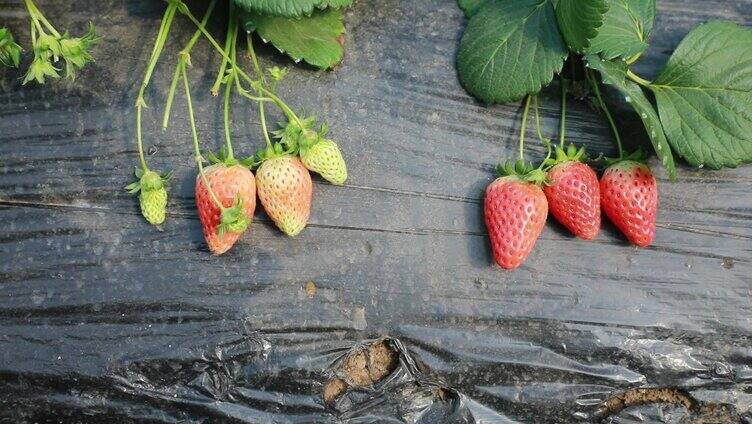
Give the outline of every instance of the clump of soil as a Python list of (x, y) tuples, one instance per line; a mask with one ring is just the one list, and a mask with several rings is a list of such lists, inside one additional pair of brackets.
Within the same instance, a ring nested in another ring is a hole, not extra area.
[(323, 395), (325, 403), (330, 403), (346, 392), (349, 387), (367, 387), (376, 384), (392, 373), (398, 367), (398, 353), (392, 349), (387, 340), (380, 340), (373, 343), (366, 348), (351, 353), (340, 362), (334, 372), (343, 377), (330, 380), (324, 387)]
[(602, 410), (604, 415), (612, 415), (617, 413), (624, 409), (634, 406), (658, 403), (664, 403), (682, 406), (691, 410), (696, 406), (695, 400), (685, 392), (674, 388), (636, 388), (616, 395), (606, 400), (603, 405)]
[(739, 424), (741, 419), (735, 409), (729, 405), (711, 403), (701, 404), (685, 391), (675, 388), (636, 388), (613, 396), (605, 401), (597, 415), (602, 419), (619, 413), (624, 409), (635, 406), (661, 403), (681, 406), (690, 411), (691, 415), (681, 422), (685, 424)]

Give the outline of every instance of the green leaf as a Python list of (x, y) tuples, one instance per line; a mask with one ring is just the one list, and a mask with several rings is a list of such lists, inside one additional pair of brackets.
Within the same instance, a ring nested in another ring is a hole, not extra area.
[(261, 14), (290, 17), (300, 17), (304, 15), (309, 15), (313, 12), (314, 8), (320, 5), (325, 0), (233, 0), (237, 6), (246, 11)]
[(333, 8), (338, 9), (346, 7), (352, 4), (354, 0), (324, 0), (317, 6), (322, 9), (327, 8)]
[(298, 62), (302, 60), (314, 66), (324, 69), (330, 68), (341, 62), (344, 50), (339, 38), (345, 31), (341, 10), (335, 9), (327, 9), (314, 12), (311, 16), (299, 19), (253, 14), (245, 12), (241, 14), (241, 19), (245, 26), (246, 30), (255, 30), (265, 42), (271, 42), (276, 48), (285, 53)]
[(556, 8), (556, 12), (560, 30), (567, 44), (571, 50), (578, 52), (582, 52), (590, 47), (590, 41), (597, 36), (599, 28), (603, 25), (605, 13), (609, 10), (609, 4), (607, 0), (559, 0)]
[(714, 21), (697, 27), (688, 34), (671, 57), (666, 67), (650, 88), (654, 92), (665, 131), (675, 151), (691, 165), (713, 168), (732, 167), (752, 162), (752, 32), (729, 22)]
[(640, 117), (647, 132), (656, 153), (661, 162), (666, 169), (669, 177), (673, 181), (676, 177), (675, 162), (665, 135), (658, 115), (640, 86), (627, 79), (627, 65), (622, 61), (605, 61), (596, 55), (588, 55), (586, 59), (588, 66), (599, 71), (604, 83), (611, 85), (619, 91)]
[(588, 53), (598, 53), (605, 59), (609, 60), (619, 57), (623, 59), (628, 59), (640, 54), (648, 47), (647, 40), (652, 29), (656, 12), (656, 0), (609, 0), (609, 10), (604, 16), (604, 22), (597, 35), (592, 41)]
[(460, 81), (468, 92), (483, 101), (496, 103), (516, 101), (528, 94), (536, 93), (553, 79), (554, 74), (561, 70), (568, 51), (560, 35), (553, 5), (549, 0), (488, 0), (470, 19), (461, 41), (457, 65)]
[(487, 0), (457, 0), (459, 8), (464, 12), (466, 17), (469, 18), (473, 16)]

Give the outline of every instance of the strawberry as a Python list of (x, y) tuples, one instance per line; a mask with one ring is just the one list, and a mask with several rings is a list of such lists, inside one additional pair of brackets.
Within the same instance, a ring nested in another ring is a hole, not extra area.
[(658, 204), (658, 196), (657, 183), (648, 166), (642, 162), (634, 159), (634, 154), (626, 160), (618, 161), (606, 169), (600, 181), (601, 199), (602, 208), (611, 221), (627, 238), (632, 243), (641, 247), (648, 247), (654, 239)]
[(347, 170), (345, 162), (338, 145), (333, 141), (322, 137), (327, 131), (326, 126), (318, 133), (308, 130), (305, 131), (299, 142), (299, 151), (301, 159), (305, 167), (311, 171), (317, 173), (328, 182), (335, 185), (341, 185), (347, 180)]
[(535, 169), (519, 160), (516, 164), (507, 163), (498, 167), (499, 178), (489, 185), (486, 191), (484, 205), (484, 214), (494, 258), (498, 265), (509, 270), (519, 267), (528, 257), (545, 225), (548, 211), (547, 200), (540, 186), (545, 179), (545, 173), (539, 169)]
[[(215, 163), (204, 170), (205, 181), (200, 173), (196, 180), (195, 196), (197, 208), (204, 236), (211, 252), (217, 256), (229, 250), (233, 246), (250, 224), (253, 217), (256, 204), (256, 187), (254, 175), (247, 167), (231, 158), (227, 159), (220, 154), (221, 159), (217, 160), (216, 156), (210, 155), (210, 159)], [(211, 188), (211, 192), (206, 188), (207, 181)], [(217, 202), (221, 203), (221, 209)]]
[(309, 146), (300, 146), (300, 156), (303, 163), (306, 168), (321, 175), (322, 178), (335, 185), (341, 185), (347, 180), (347, 172), (346, 165), (339, 148), (334, 141), (326, 139), (320, 139)]
[(153, 171), (137, 168), (135, 172), (138, 181), (132, 183), (124, 188), (131, 194), (139, 193), (139, 201), (142, 214), (147, 221), (154, 225), (160, 225), (165, 222), (167, 199), (167, 193), (165, 183), (170, 177), (170, 173), (161, 175)]
[(596, 173), (588, 166), (581, 162), (585, 152), (583, 148), (577, 149), (574, 145), (570, 145), (566, 151), (558, 146), (556, 150), (556, 158), (548, 160), (545, 165), (549, 166), (548, 177), (543, 189), (549, 204), (551, 214), (563, 225), (576, 236), (586, 240), (594, 239), (599, 232), (601, 220), (599, 182)]
[(260, 154), (261, 163), (256, 172), (256, 179), (260, 201), (267, 213), (281, 231), (290, 236), (294, 236), (300, 233), (306, 225), (310, 215), (312, 192), (312, 183), (310, 175), (300, 159), (282, 150), (281, 145), (277, 144), (276, 149), (270, 148)]

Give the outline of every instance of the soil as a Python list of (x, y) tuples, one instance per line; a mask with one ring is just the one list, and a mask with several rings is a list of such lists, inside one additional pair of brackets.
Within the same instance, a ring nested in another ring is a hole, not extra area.
[(387, 340), (380, 340), (373, 343), (366, 348), (352, 352), (340, 363), (335, 372), (343, 377), (330, 380), (324, 387), (323, 394), (325, 403), (329, 403), (345, 393), (349, 387), (369, 387), (381, 381), (395, 370), (399, 364), (397, 352), (392, 349)]
[(614, 396), (605, 401), (598, 416), (602, 419), (619, 413), (624, 409), (635, 406), (660, 403), (681, 406), (690, 411), (691, 415), (681, 422), (685, 424), (738, 424), (742, 421), (735, 409), (728, 405), (710, 403), (701, 404), (685, 391), (675, 388), (641, 388), (632, 389)]

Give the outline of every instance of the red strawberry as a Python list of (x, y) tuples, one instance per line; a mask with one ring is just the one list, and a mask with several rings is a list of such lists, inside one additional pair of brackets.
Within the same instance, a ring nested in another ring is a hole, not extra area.
[(254, 175), (248, 168), (240, 164), (228, 165), (224, 163), (217, 163), (206, 168), (205, 173), (206, 179), (218, 201), (223, 205), (224, 209), (219, 207), (204, 183), (204, 179), (199, 175), (196, 180), (195, 196), (197, 208), (205, 239), (211, 252), (216, 255), (220, 255), (230, 249), (240, 237), (252, 220), (256, 204), (256, 187)]
[(546, 198), (539, 185), (545, 178), (545, 173), (539, 169), (534, 170), (520, 161), (515, 165), (509, 163), (499, 167), (499, 174), (504, 176), (496, 179), (486, 190), (484, 206), (484, 213), (494, 258), (498, 265), (505, 269), (513, 269), (519, 267), (528, 257), (545, 225), (548, 209)]
[(600, 181), (601, 199), (602, 208), (612, 223), (618, 227), (631, 243), (641, 247), (648, 247), (654, 239), (658, 199), (657, 183), (648, 166), (641, 162), (633, 160), (622, 160), (612, 165), (606, 169)]
[(560, 146), (556, 150), (556, 159), (549, 161), (548, 165), (553, 165), (548, 171), (548, 180), (543, 189), (549, 204), (551, 214), (574, 235), (583, 239), (590, 240), (595, 238), (599, 232), (601, 219), (599, 181), (595, 172), (588, 166), (581, 162), (584, 152), (584, 147), (578, 150), (574, 145), (570, 145), (565, 152)]
[(309, 171), (304, 166), (299, 158), (286, 153), (279, 155), (278, 153), (269, 155), (261, 164), (256, 171), (256, 178), (260, 201), (268, 215), (283, 232), (289, 236), (294, 236), (300, 233), (307, 224), (310, 214), (312, 195), (312, 183)]

